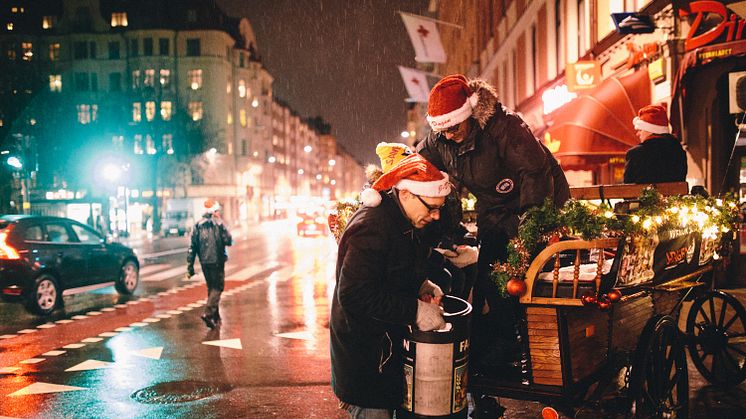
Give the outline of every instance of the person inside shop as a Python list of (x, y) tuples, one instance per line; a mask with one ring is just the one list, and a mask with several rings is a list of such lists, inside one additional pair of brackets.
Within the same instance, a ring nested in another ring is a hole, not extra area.
[(219, 214), (219, 204), (210, 198), (204, 201), (205, 213), (192, 229), (191, 239), (187, 257), (187, 277), (189, 278), (195, 275), (194, 266), (195, 259), (199, 257), (200, 262), (207, 286), (208, 296), (204, 314), (200, 317), (208, 328), (213, 329), (221, 325), (222, 321), (219, 311), (219, 302), (224, 289), (225, 265), (227, 258), (226, 246), (232, 246), (232, 236), (223, 222)]
[(404, 392), (402, 348), (404, 334), (409, 324), (423, 331), (431, 331), (445, 327), (442, 309), (439, 304), (443, 294), (439, 287), (425, 278), (424, 267), (432, 250), (420, 239), (421, 229), (439, 219), (440, 211), (451, 188), (448, 175), (440, 171), (416, 153), (404, 158), (377, 179), (372, 186), (361, 193), (362, 206), (351, 217), (339, 241), (335, 286), (330, 319), (330, 348), (333, 391), (340, 401), (340, 407), (347, 410), (351, 418), (391, 418), (394, 410), (402, 404)]
[(661, 105), (648, 105), (638, 110), (638, 116), (633, 119), (633, 124), (640, 143), (627, 151), (625, 160), (624, 183), (632, 183), (636, 184), (647, 183), (676, 182), (685, 181), (688, 168), (686, 154), (679, 140), (671, 134), (666, 108)]
[(520, 352), (516, 340), (516, 304), (510, 300), (501, 298), (497, 286), (490, 280), (491, 264), (506, 261), (508, 241), (517, 235), (520, 216), (529, 208), (541, 205), (550, 197), (558, 208), (569, 198), (569, 187), (564, 174), (555, 158), (536, 138), (523, 120), (500, 103), (495, 88), (483, 80), (470, 80), (459, 73), (442, 78), (430, 91), (426, 118), (432, 130), (417, 146), (416, 151), (450, 176), (456, 186), (465, 188), (477, 198), (476, 204), (479, 250), (476, 279), (472, 300), (475, 316), (473, 320), (471, 349), (472, 371), (497, 371), (516, 359)]

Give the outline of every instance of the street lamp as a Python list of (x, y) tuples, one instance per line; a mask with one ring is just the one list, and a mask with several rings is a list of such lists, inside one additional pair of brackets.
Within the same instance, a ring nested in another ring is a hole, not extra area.
[(8, 157), (7, 164), (14, 168), (19, 170), (23, 168), (23, 165), (19, 158), (15, 156)]

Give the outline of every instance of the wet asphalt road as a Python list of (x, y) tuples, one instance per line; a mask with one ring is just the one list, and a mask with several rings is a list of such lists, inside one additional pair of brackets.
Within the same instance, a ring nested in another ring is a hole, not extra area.
[[(199, 319), (207, 292), (200, 274), (190, 280), (184, 280), (186, 238), (131, 240), (141, 259), (141, 284), (134, 296), (120, 297), (111, 287), (84, 294), (65, 297), (65, 307), (44, 319), (27, 314), (20, 305), (0, 303), (0, 417), (132, 417), (343, 418), (330, 389), (328, 337), (329, 299), (333, 290), (336, 246), (331, 237), (297, 237), (291, 221), (277, 221), (234, 232), (235, 241), (226, 270), (226, 290), (220, 307), (225, 322), (219, 330), (209, 331)], [(746, 418), (746, 384), (723, 390), (708, 385), (690, 364), (690, 416), (697, 418)], [(537, 418), (544, 406), (539, 403), (502, 399), (508, 418)], [(746, 301), (746, 293), (737, 291), (741, 301)]]

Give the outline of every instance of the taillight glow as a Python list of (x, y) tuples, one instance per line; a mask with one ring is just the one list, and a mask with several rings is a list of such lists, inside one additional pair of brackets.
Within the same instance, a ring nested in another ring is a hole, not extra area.
[(0, 259), (15, 260), (21, 258), (15, 248), (8, 244), (6, 240), (8, 235), (8, 231), (0, 232)]

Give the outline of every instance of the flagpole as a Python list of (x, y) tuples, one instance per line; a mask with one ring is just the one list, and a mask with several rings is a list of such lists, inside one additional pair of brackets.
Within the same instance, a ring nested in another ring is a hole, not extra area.
[(424, 16), (401, 11), (398, 11), (398, 13), (425, 20), (441, 24), (459, 29), (463, 29), (463, 26), (449, 22), (428, 17)]

